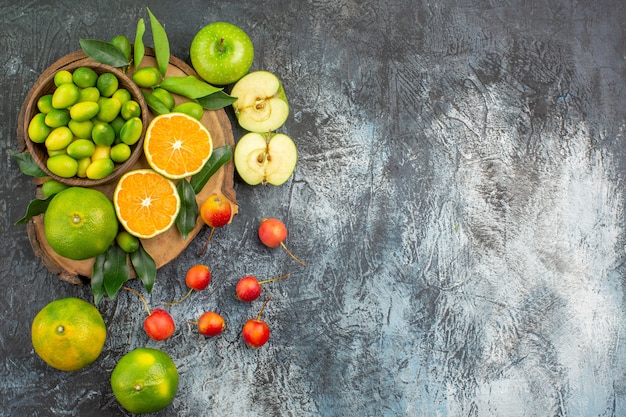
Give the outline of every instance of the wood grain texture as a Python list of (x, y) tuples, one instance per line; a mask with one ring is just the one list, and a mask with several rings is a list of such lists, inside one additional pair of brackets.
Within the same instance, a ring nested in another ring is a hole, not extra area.
[[(205, 228), (178, 258), (161, 269), (149, 301), (153, 309), (186, 294), (185, 269), (200, 261), (212, 266), (212, 286), (170, 310), (179, 326), (172, 340), (152, 343), (141, 330), (144, 311), (134, 295), (123, 293), (99, 306), (110, 332), (102, 357), (86, 370), (69, 374), (53, 371), (34, 355), (29, 340), (29, 324), (37, 310), (53, 299), (71, 295), (89, 299), (89, 290), (58, 281), (33, 255), (24, 229), (11, 224), (23, 214), (33, 187), (8, 156), (1, 163), (3, 255), (0, 272), (3, 282), (0, 341), (0, 416), (125, 416), (108, 387), (109, 374), (122, 354), (139, 346), (156, 346), (170, 353), (180, 369), (180, 391), (172, 405), (156, 416), (541, 416), (623, 416), (626, 410), (625, 237), (623, 180), (626, 174), (625, 10), (621, 1), (603, 0), (590, 4), (565, 0), (516, 1), (330, 1), (318, 0), (221, 3), (197, 1), (150, 6), (169, 33), (173, 54), (187, 61), (189, 43), (200, 26), (219, 19), (234, 22), (249, 33), (256, 47), (254, 69), (270, 69), (282, 78), (293, 111), (282, 131), (295, 138), (300, 156), (294, 177), (282, 187), (249, 187), (234, 175), (239, 213), (231, 225), (217, 231), (204, 258), (196, 257), (209, 232)], [(0, 17), (6, 36), (0, 37), (3, 94), (0, 109), (8, 121), (0, 125), (3, 151), (13, 150), (16, 113), (29, 86), (56, 57), (75, 49), (79, 37), (109, 38), (119, 33), (132, 34), (145, 6), (139, 3), (57, 2), (54, 7), (38, 1), (2, 7)], [(290, 278), (264, 286), (264, 295), (273, 295), (263, 314), (273, 330), (269, 343), (258, 351), (245, 348), (238, 333), (246, 319), (256, 316), (262, 301), (244, 305), (234, 299), (234, 285), (241, 276), (273, 277), (290, 272)], [(288, 247), (308, 264), (303, 269), (281, 250), (264, 248), (255, 234), (261, 217), (280, 217), (289, 227)], [(221, 338), (206, 339), (185, 323), (209, 309), (223, 313), (229, 326)], [(233, 123), (235, 141), (244, 133)]]

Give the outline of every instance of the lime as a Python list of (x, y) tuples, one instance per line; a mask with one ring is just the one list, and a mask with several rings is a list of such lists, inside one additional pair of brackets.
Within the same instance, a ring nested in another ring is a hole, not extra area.
[(63, 84), (68, 83), (72, 83), (73, 81), (72, 73), (67, 70), (61, 70), (54, 74), (54, 83), (57, 87)]
[(68, 82), (61, 85), (53, 92), (52, 97), (52, 106), (57, 109), (64, 109), (68, 108), (74, 104), (79, 100), (80, 96), (80, 91), (78, 87), (74, 84), (72, 82)]
[(37, 106), (38, 110), (42, 113), (47, 113), (51, 111), (53, 109), (52, 104), (52, 94), (47, 94), (45, 95), (40, 97), (37, 102)]
[(100, 92), (101, 96), (107, 97), (111, 97), (119, 87), (119, 81), (115, 75), (111, 73), (104, 73), (99, 75), (96, 84), (97, 87)]
[(117, 243), (121, 249), (128, 253), (134, 252), (138, 250), (140, 246), (140, 240), (126, 231), (122, 229), (118, 234), (116, 238)]
[[(94, 189), (79, 187), (70, 187), (55, 195), (49, 204), (44, 216), (44, 229), (46, 238), (51, 248), (60, 255), (75, 260), (79, 260), (91, 258), (105, 252), (116, 237), (118, 230), (118, 223), (112, 202), (101, 192)], [(65, 155), (59, 155), (49, 159), (58, 158)]]
[(110, 153), (110, 157), (114, 162), (119, 163), (124, 162), (130, 158), (131, 152), (130, 146), (124, 143), (119, 143), (111, 147)]
[(130, 40), (126, 36), (122, 35), (117, 35), (110, 40), (110, 43), (116, 46), (124, 55), (129, 61), (132, 50)]
[(161, 74), (156, 67), (143, 67), (134, 72), (131, 78), (139, 87), (146, 88), (150, 88), (155, 86), (159, 83), (161, 78)]
[(161, 350), (146, 347), (136, 349), (123, 356), (116, 365), (111, 374), (111, 386), (116, 399), (127, 411), (137, 414), (153, 413), (166, 407), (174, 400), (178, 387), (178, 372), (175, 364), (169, 355)]
[(74, 84), (80, 88), (95, 87), (98, 78), (98, 74), (91, 68), (87, 67), (80, 67), (73, 71), (72, 77)]
[(43, 183), (41, 187), (42, 194), (46, 197), (56, 194), (64, 189), (68, 188), (68, 185), (64, 184), (59, 181), (54, 179), (50, 179)]
[(100, 313), (95, 306), (79, 298), (68, 297), (53, 301), (41, 309), (33, 319), (31, 330), (32, 343), (35, 351), (47, 364), (57, 369), (65, 371), (73, 371), (81, 369), (93, 363), (99, 356), (102, 351), (106, 338), (106, 328), (105, 323)]
[(114, 162), (109, 158), (102, 158), (95, 160), (87, 167), (86, 172), (86, 177), (90, 179), (95, 180), (104, 178), (112, 173), (115, 167)]
[(51, 131), (51, 128), (45, 123), (46, 113), (38, 113), (30, 120), (28, 128), (28, 135), (31, 140), (36, 143), (43, 143)]

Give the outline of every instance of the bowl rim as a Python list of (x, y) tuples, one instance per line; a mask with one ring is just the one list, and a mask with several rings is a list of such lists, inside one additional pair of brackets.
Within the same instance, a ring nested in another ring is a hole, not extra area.
[[(128, 75), (118, 68), (97, 62), (80, 51), (66, 55), (58, 60), (42, 72), (29, 91), (23, 104), (18, 123), (18, 139), (31, 155), (34, 161), (42, 170), (49, 177), (70, 186), (78, 186), (91, 187), (109, 183), (117, 179), (131, 168), (143, 154), (143, 143), (150, 118), (150, 112), (141, 90)], [(37, 106), (37, 100), (43, 95), (42, 91), (47, 89), (54, 80), (54, 76), (58, 71), (65, 70), (71, 71), (84, 66), (96, 69), (98, 73), (109, 72), (114, 74), (131, 94), (132, 99), (138, 102), (141, 110), (142, 132), (138, 141), (133, 145), (133, 149), (129, 158), (121, 164), (117, 164), (113, 172), (102, 179), (91, 179), (74, 176), (69, 178), (61, 177), (51, 172), (46, 165), (47, 156), (44, 160), (38, 157), (36, 148), (43, 146), (30, 140), (28, 133), (28, 126), (32, 117), (38, 112)]]

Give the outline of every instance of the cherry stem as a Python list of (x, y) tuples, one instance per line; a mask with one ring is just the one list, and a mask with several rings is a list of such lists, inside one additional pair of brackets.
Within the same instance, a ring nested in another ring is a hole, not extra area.
[(148, 314), (149, 317), (151, 314), (149, 307), (144, 297), (137, 291), (129, 287), (124, 287), (124, 289), (132, 292), (136, 294), (140, 299), (144, 305), (145, 308)]
[(258, 282), (259, 284), (260, 285), (275, 281), (281, 280), (289, 277), (290, 276), (290, 272), (286, 274), (279, 277), (263, 280)]
[(209, 236), (206, 241), (201, 252), (197, 255), (201, 257), (204, 253), (212, 237), (215, 230), (215, 227), (212, 227)]
[(257, 320), (260, 320), (261, 318), (261, 316), (266, 306), (272, 297), (273, 296), (268, 296), (268, 298), (267, 298), (259, 312), (258, 317), (257, 315)]
[(172, 306), (180, 303), (186, 299), (193, 291), (193, 288), (190, 288), (188, 292), (180, 299), (176, 301), (167, 303), (164, 305), (171, 306)]
[(290, 256), (290, 257), (303, 266), (306, 267), (306, 265), (304, 262), (300, 260), (288, 249), (284, 243), (285, 242), (281, 242), (280, 244), (283, 248)]

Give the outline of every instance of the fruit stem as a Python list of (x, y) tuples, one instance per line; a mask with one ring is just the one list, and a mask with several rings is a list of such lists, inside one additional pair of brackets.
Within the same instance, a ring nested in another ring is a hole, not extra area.
[(143, 303), (149, 317), (151, 314), (151, 312), (147, 303), (144, 297), (137, 291), (129, 287), (124, 287), (124, 289), (130, 291), (134, 293), (139, 297), (142, 302)]
[(261, 285), (267, 283), (284, 279), (290, 276), (290, 272), (286, 274), (279, 277), (263, 280), (258, 282), (260, 286)]
[(219, 52), (224, 52), (224, 43), (225, 39), (223, 38), (224, 37), (220, 38), (220, 41), (218, 46)]
[(180, 303), (186, 299), (193, 291), (193, 288), (190, 288), (188, 292), (180, 299), (176, 301), (167, 303), (164, 305), (168, 306), (172, 306)]
[(304, 262), (300, 260), (288, 249), (284, 243), (285, 242), (281, 242), (280, 244), (282, 247), (290, 256), (292, 258), (297, 262), (303, 266), (306, 267), (306, 265)]
[(261, 318), (261, 316), (266, 306), (272, 297), (270, 294), (266, 300), (263, 305), (259, 312), (258, 317), (257, 315), (257, 320), (260, 320)]
[(212, 227), (209, 236), (206, 241), (201, 251), (198, 255), (198, 256), (202, 256), (204, 253), (212, 237), (215, 230), (215, 227)]

